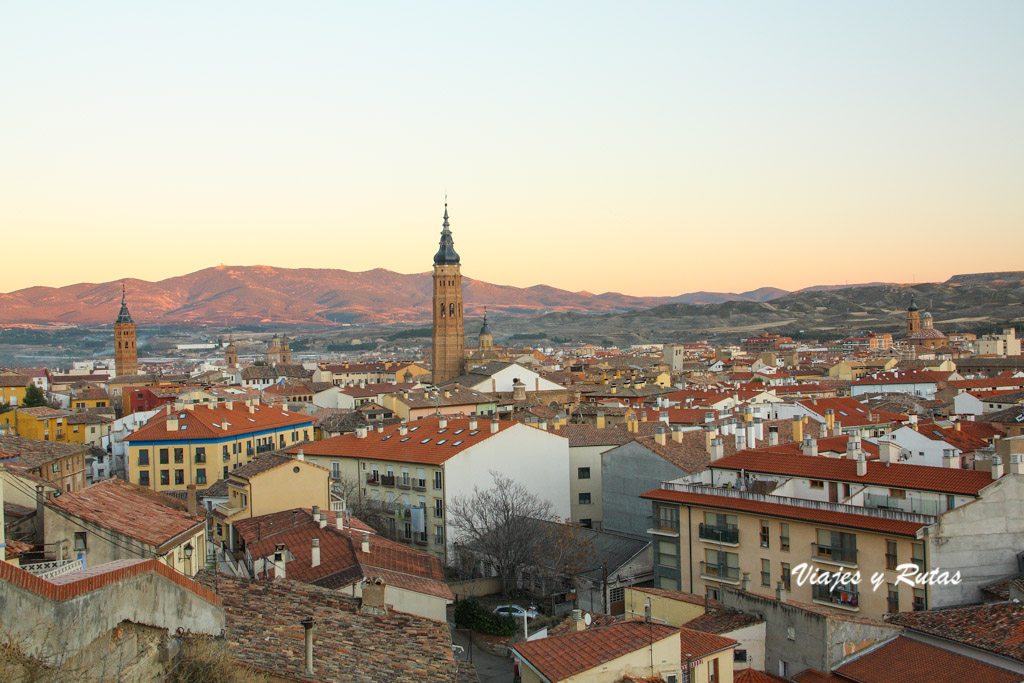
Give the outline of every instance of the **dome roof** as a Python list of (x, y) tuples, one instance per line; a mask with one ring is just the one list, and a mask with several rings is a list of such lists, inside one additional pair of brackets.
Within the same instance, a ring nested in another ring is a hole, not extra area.
[(931, 313), (926, 311), (927, 312), (922, 313), (921, 316), (923, 318), (933, 318), (932, 314)]
[(946, 338), (946, 335), (940, 331), (934, 328), (925, 328), (916, 332), (908, 337), (908, 340), (931, 339), (942, 339)]
[(911, 298), (911, 302), (907, 310), (910, 311), (915, 311), (919, 310), (915, 300), (915, 296), (912, 294)]
[(443, 219), (443, 227), (439, 244), (439, 249), (434, 257), (434, 265), (460, 265), (460, 257), (454, 249), (452, 234), (450, 230), (448, 219), (447, 205), (445, 203), (445, 209)]
[(483, 320), (482, 326), (479, 333), (481, 335), (492, 335), (492, 333), (487, 320), (486, 313)]

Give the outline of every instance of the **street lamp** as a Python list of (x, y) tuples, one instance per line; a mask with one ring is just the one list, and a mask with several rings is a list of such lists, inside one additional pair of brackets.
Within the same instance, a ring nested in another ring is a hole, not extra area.
[(184, 555), (186, 559), (190, 560), (192, 557), (194, 549), (190, 542), (184, 546)]
[(685, 672), (684, 683), (690, 683), (691, 679), (691, 664), (692, 654), (686, 653), (684, 656), (686, 660), (686, 667)]

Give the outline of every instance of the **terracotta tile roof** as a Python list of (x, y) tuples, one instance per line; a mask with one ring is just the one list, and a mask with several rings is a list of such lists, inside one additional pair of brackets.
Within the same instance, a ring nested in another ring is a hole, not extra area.
[(632, 586), (631, 590), (667, 598), (701, 606), (707, 606), (713, 608), (719, 608), (723, 605), (717, 600), (710, 600), (703, 596), (679, 591), (655, 588), (651, 587), (642, 587)]
[(10, 375), (0, 374), (0, 387), (27, 387), (28, 384), (32, 382), (32, 377), (20, 374)]
[(293, 458), (287, 456), (276, 452), (268, 452), (257, 456), (250, 462), (237, 468), (229, 472), (230, 476), (247, 480), (258, 475), (278, 467), (292, 462)]
[(0, 460), (12, 456), (16, 456), (17, 460), (10, 460), (5, 463), (16, 468), (34, 469), (59, 459), (79, 454), (88, 451), (89, 447), (83, 444), (74, 444), (46, 441), (13, 436), (0, 436), (0, 452), (10, 455), (0, 455)]
[[(443, 623), (391, 610), (384, 617), (361, 614), (358, 610), (359, 601), (336, 591), (291, 580), (250, 581), (202, 570), (197, 577), (198, 582), (216, 591), (222, 600), (226, 615), (225, 639), (243, 664), (286, 680), (410, 683), (453, 681), (457, 675), (448, 626)], [(315, 664), (314, 675), (308, 678), (304, 673), (303, 627), (300, 622), (307, 617), (314, 619), (313, 643)]]
[(833, 674), (826, 674), (814, 669), (808, 669), (792, 677), (796, 683), (848, 683), (849, 679), (843, 678)]
[(108, 479), (74, 492), (66, 492), (46, 503), (49, 507), (58, 509), (98, 526), (109, 529), (152, 546), (159, 552), (163, 552), (163, 546), (185, 534), (205, 525), (205, 516), (191, 516), (176, 506), (177, 501), (119, 479)]
[(570, 448), (579, 447), (611, 445), (621, 445), (632, 440), (632, 436), (623, 430), (605, 428), (601, 429), (589, 424), (566, 424), (558, 429), (555, 433), (568, 439)]
[(691, 629), (713, 634), (724, 634), (761, 623), (765, 620), (757, 616), (729, 609), (711, 609), (704, 614), (684, 624), (685, 628)]
[(661, 624), (644, 622), (640, 620), (627, 620), (601, 627), (515, 644), (513, 650), (550, 681), (560, 681), (593, 669), (601, 664), (661, 641), (678, 633), (678, 629)]
[[(370, 576), (382, 576), (389, 585), (449, 600), (455, 599), (444, 580), (443, 566), (437, 557), (374, 534), (370, 534), (370, 553), (363, 553), (360, 547), (365, 526), (356, 519), (351, 521), (359, 524), (359, 528), (338, 529), (336, 512), (324, 512), (328, 525), (322, 528), (312, 521), (312, 510), (296, 509), (240, 520), (235, 523), (235, 531), (246, 541), (246, 547), (253, 557), (268, 557), (274, 553), (277, 544), (284, 544), (295, 559), (286, 566), (288, 578), (331, 588), (339, 588)], [(312, 566), (312, 541), (319, 538), (321, 562), (316, 568)]]
[(81, 412), (70, 415), (66, 418), (66, 423), (71, 425), (78, 424), (90, 425), (111, 423), (116, 420), (112, 415), (100, 413), (88, 412)]
[[(312, 427), (313, 417), (292, 413), (265, 405), (255, 406), (252, 413), (243, 402), (233, 403), (231, 409), (224, 404), (212, 404), (171, 412), (169, 416), (166, 408), (159, 412), (137, 431), (123, 439), (130, 442), (140, 442), (187, 439), (191, 440), (208, 439), (218, 439), (271, 429)], [(167, 431), (168, 416), (178, 420), (178, 430)], [(223, 422), (227, 423), (227, 430), (222, 428)]]
[(908, 416), (904, 414), (892, 413), (886, 411), (869, 408), (854, 398), (846, 397), (839, 397), (797, 401), (801, 406), (823, 417), (828, 409), (833, 409), (835, 421), (840, 422), (844, 428), (893, 423), (907, 420)]
[(39, 419), (66, 417), (72, 414), (70, 411), (56, 409), (46, 406), (37, 406), (39, 407), (19, 408), (17, 410), (19, 416), (30, 416)]
[(930, 439), (944, 442), (966, 453), (987, 447), (989, 443), (988, 438), (1001, 434), (1001, 431), (986, 424), (967, 421), (959, 422), (960, 430), (944, 427), (931, 423), (922, 423), (918, 425), (918, 432)]
[(742, 498), (659, 489), (642, 494), (642, 498), (719, 509), (723, 509), (812, 522), (832, 526), (861, 529), (905, 536), (914, 537), (918, 529), (929, 525), (922, 522), (912, 522), (824, 509), (807, 508), (793, 505)]
[(782, 678), (769, 673), (750, 668), (734, 670), (733, 683), (786, 683), (787, 679)]
[(968, 657), (903, 637), (897, 638), (833, 670), (841, 676), (859, 683), (961, 683), (965, 681), (983, 681), (987, 683), (1020, 683), (1022, 676)]
[(1012, 601), (964, 607), (916, 612), (906, 612), (889, 615), (886, 620), (910, 630), (918, 631), (1024, 662), (1024, 605)]
[(932, 371), (914, 368), (907, 370), (890, 370), (871, 374), (853, 382), (854, 385), (904, 384), (917, 383), (932, 383), (945, 382), (956, 373), (948, 372)]
[[(475, 431), (469, 428), (470, 418), (449, 418), (443, 432), (439, 425), (439, 418), (429, 417), (409, 423), (406, 436), (400, 434), (401, 425), (386, 426), (383, 433), (372, 432), (363, 438), (357, 438), (355, 434), (345, 434), (302, 446), (306, 456), (328, 456), (358, 458), (369, 458), (389, 461), (439, 465), (460, 452), (491, 437), (491, 420), (479, 419)], [(512, 427), (531, 428), (512, 421), (498, 421), (499, 433)], [(286, 451), (292, 453), (297, 452), (297, 447)]]
[(397, 401), (401, 402), (412, 408), (432, 408), (436, 406), (468, 406), (495, 402), (497, 399), (491, 394), (472, 389), (457, 382), (453, 382), (444, 385), (438, 394), (426, 390), (410, 391), (407, 397), (404, 393), (394, 393), (397, 387), (391, 386), (390, 390), (373, 392), (373, 396), (379, 393), (393, 393)]
[(867, 475), (857, 476), (857, 461), (845, 457), (841, 458), (744, 451), (723, 458), (711, 464), (712, 469), (744, 470), (753, 472), (830, 481), (853, 482), (880, 487), (932, 491), (955, 494), (977, 496), (982, 488), (992, 483), (990, 472), (898, 463), (866, 462)]
[[(595, 612), (587, 612), (591, 617), (591, 624), (588, 628), (598, 628), (610, 625), (622, 620), (622, 619), (614, 616)], [(548, 629), (548, 637), (552, 636), (561, 635), (567, 633), (575, 632), (574, 623), (571, 616), (564, 619), (556, 625)]]
[(682, 661), (686, 660), (686, 655), (690, 655), (694, 658), (701, 658), (736, 645), (738, 641), (734, 639), (684, 627), (680, 631), (680, 638)]

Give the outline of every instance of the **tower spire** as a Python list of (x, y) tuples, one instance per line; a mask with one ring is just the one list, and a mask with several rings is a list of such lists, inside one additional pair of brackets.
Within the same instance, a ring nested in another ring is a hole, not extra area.
[(450, 226), (446, 198), (445, 200), (441, 237), (439, 243), (439, 249), (434, 258), (434, 265), (460, 265), (460, 258), (455, 250)]
[(122, 280), (122, 296), (121, 307), (117, 318), (115, 322), (120, 323), (132, 323), (133, 321), (126, 302), (126, 289), (125, 284)]

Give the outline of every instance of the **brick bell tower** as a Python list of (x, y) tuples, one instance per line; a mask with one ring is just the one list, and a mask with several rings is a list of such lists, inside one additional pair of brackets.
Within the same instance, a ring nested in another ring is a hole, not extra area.
[(122, 282), (122, 298), (120, 311), (114, 324), (115, 346), (115, 371), (117, 376), (138, 374), (138, 365), (136, 343), (136, 327), (126, 303), (125, 287)]
[(432, 365), (433, 381), (435, 385), (448, 381), (462, 374), (465, 360), (465, 339), (463, 315), (463, 299), (459, 255), (455, 252), (448, 220), (447, 202), (445, 208), (439, 249), (434, 257), (433, 280), (433, 310)]

